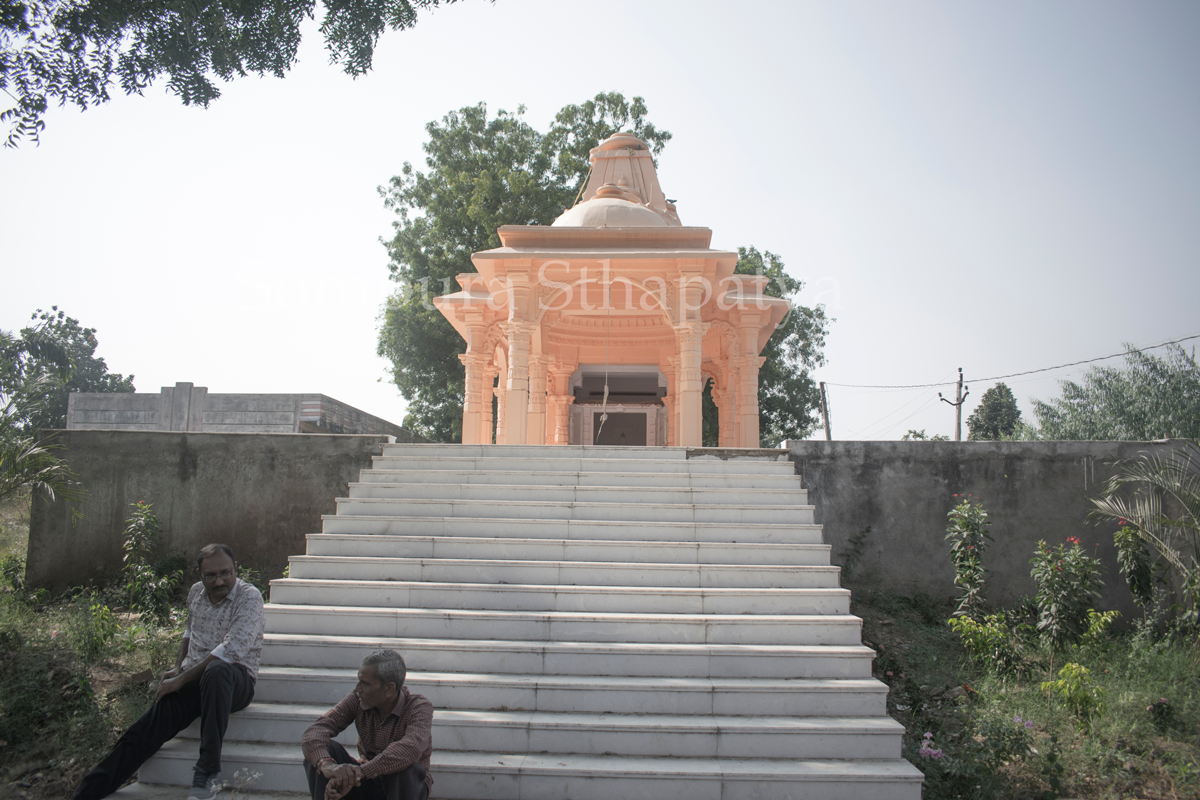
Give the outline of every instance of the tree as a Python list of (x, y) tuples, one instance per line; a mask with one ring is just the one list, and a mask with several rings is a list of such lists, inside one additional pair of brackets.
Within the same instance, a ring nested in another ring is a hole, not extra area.
[(913, 429), (909, 429), (901, 438), (902, 441), (949, 441), (949, 436), (939, 434), (927, 435), (924, 429), (917, 430)]
[(645, 122), (646, 106), (639, 96), (628, 102), (620, 93), (601, 94), (583, 104), (563, 107), (549, 132), (543, 135), (523, 120), (524, 106), (512, 113), (501, 110), (490, 119), (485, 104), (465, 107), (427, 125), (426, 172), (419, 172), (408, 162), (381, 192), (385, 205), (397, 213), (392, 239), (383, 240), (389, 254), (391, 276), (400, 286), (381, 315), (378, 353), (392, 362), (392, 380), (409, 403), (405, 427), (433, 441), (460, 441), (464, 371), (457, 357), (464, 343), (449, 323), (429, 302), (429, 297), (458, 290), (453, 276), (474, 270), (471, 253), (500, 246), (496, 228), (505, 224), (549, 224), (572, 204), (587, 170), (589, 149), (616, 130), (630, 130), (649, 144), (657, 155), (672, 135)]
[[(825, 363), (823, 348), (829, 320), (820, 304), (812, 309), (795, 303), (790, 312), (770, 338), (760, 354), (765, 360), (759, 372), (760, 441), (775, 445), (786, 439), (804, 439), (819, 425), (820, 394), (818, 384), (810, 377), (811, 371)], [(803, 282), (787, 274), (781, 259), (769, 251), (760, 252), (754, 246), (737, 248), (739, 256), (735, 274), (759, 274), (769, 277), (766, 293), (778, 297), (790, 297), (802, 290)], [(703, 402), (703, 441), (706, 446), (717, 446), (719, 442), (719, 410), (711, 396), (711, 385), (706, 384)]]
[(1011, 390), (1002, 382), (985, 391), (977, 408), (967, 419), (970, 440), (999, 440), (1006, 437), (1011, 437), (1016, 431), (1021, 421), (1021, 414)]
[(42, 326), (36, 326), (20, 339), (0, 329), (0, 501), (24, 491), (43, 491), (52, 501), (57, 495), (73, 501), (84, 497), (68, 466), (53, 453), (60, 448), (46, 439), (39, 439), (29, 422), (42, 413), (47, 394), (45, 386), (68, 374), (70, 361), (65, 349), (51, 337), (43, 335)]
[(1127, 344), (1124, 367), (1093, 367), (1084, 377), (1082, 385), (1069, 381), (1059, 381), (1063, 396), (1045, 402), (1033, 400), (1034, 413), (1038, 420), (1040, 438), (1058, 440), (1150, 440), (1162, 438), (1200, 439), (1200, 373), (1194, 353), (1190, 354), (1178, 345), (1169, 345), (1161, 358)]
[[(0, 87), (16, 99), (16, 105), (0, 114), (0, 120), (10, 124), (9, 147), (24, 137), (36, 141), (44, 127), (43, 115), (52, 101), (75, 104), (81, 109), (108, 101), (114, 79), (126, 94), (139, 93), (165, 74), (168, 86), (185, 104), (206, 106), (220, 95), (214, 79), (226, 81), (249, 74), (283, 76), (296, 61), (301, 24), (314, 16), (315, 0), (220, 0), (213, 2), (102, 0), (0, 0)], [(402, 30), (415, 26), (418, 10), (449, 4), (456, 0), (325, 0), (321, 29), (332, 62), (354, 78), (370, 70), (376, 42), (385, 29)]]
[(134, 392), (133, 377), (109, 372), (104, 359), (94, 355), (98, 342), (95, 328), (82, 328), (78, 321), (54, 306), (49, 313), (39, 309), (32, 315), (33, 325), (22, 329), (19, 338), (7, 333), (0, 341), (0, 394), (16, 399), (13, 413), (20, 413), (15, 423), (21, 431), (30, 433), (36, 430), (65, 427), (69, 392)]

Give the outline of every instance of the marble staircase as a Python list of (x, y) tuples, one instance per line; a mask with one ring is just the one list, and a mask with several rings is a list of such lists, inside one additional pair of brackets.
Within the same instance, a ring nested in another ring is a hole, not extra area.
[[(225, 745), (225, 776), (246, 766), (262, 774), (252, 792), (305, 790), (298, 740), (308, 723), (352, 689), (361, 656), (384, 646), (400, 651), (409, 666), (408, 685), (435, 703), (433, 796), (442, 800), (539, 800), (820, 798), (824, 800), (920, 800), (921, 773), (900, 757), (901, 726), (885, 715), (886, 686), (870, 677), (873, 651), (861, 645), (861, 632), (798, 477), (780, 451), (714, 451), (661, 448), (422, 445), (388, 445), (307, 541), (307, 554), (292, 558), (288, 578), (272, 582), (262, 669), (253, 705), (232, 717)], [(142, 786), (187, 783), (197, 747), (195, 726), (142, 767)]]

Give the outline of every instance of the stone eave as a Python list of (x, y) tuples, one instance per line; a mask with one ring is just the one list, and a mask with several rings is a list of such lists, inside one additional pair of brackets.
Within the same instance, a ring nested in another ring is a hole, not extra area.
[(506, 225), (497, 228), (503, 247), (530, 249), (574, 249), (579, 248), (652, 250), (666, 248), (690, 250), (708, 250), (713, 232), (709, 228), (684, 226), (599, 228)]
[(659, 249), (651, 250), (643, 249), (593, 248), (552, 249), (501, 247), (472, 254), (472, 261), (503, 261), (513, 259), (558, 260), (591, 260), (610, 259), (616, 261), (644, 260), (659, 261), (681, 259), (697, 259), (736, 263), (738, 256), (737, 252), (706, 249)]

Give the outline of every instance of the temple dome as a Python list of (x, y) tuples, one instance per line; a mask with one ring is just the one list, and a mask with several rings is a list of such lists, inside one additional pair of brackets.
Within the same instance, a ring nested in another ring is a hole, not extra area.
[(551, 224), (555, 227), (667, 227), (669, 222), (652, 209), (626, 198), (637, 198), (638, 194), (628, 189), (623, 179), (620, 186), (607, 183), (596, 192), (596, 196), (567, 210)]

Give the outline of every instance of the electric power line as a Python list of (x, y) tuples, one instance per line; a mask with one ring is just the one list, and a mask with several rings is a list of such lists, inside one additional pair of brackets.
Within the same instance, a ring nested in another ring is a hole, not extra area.
[[(998, 380), (1044, 372), (1101, 361), (1126, 355), (1126, 352), (1118, 353), (1060, 365), (999, 376), (971, 379), (975, 382)], [(845, 388), (881, 389), (906, 389), (929, 388), (954, 385), (952, 381), (948, 382), (913, 385), (861, 385), (826, 382), (826, 386), (835, 386)], [(1150, 346), (1134, 349), (1141, 350), (1150, 350), (1194, 339), (1200, 338), (1200, 333), (1178, 339)]]

